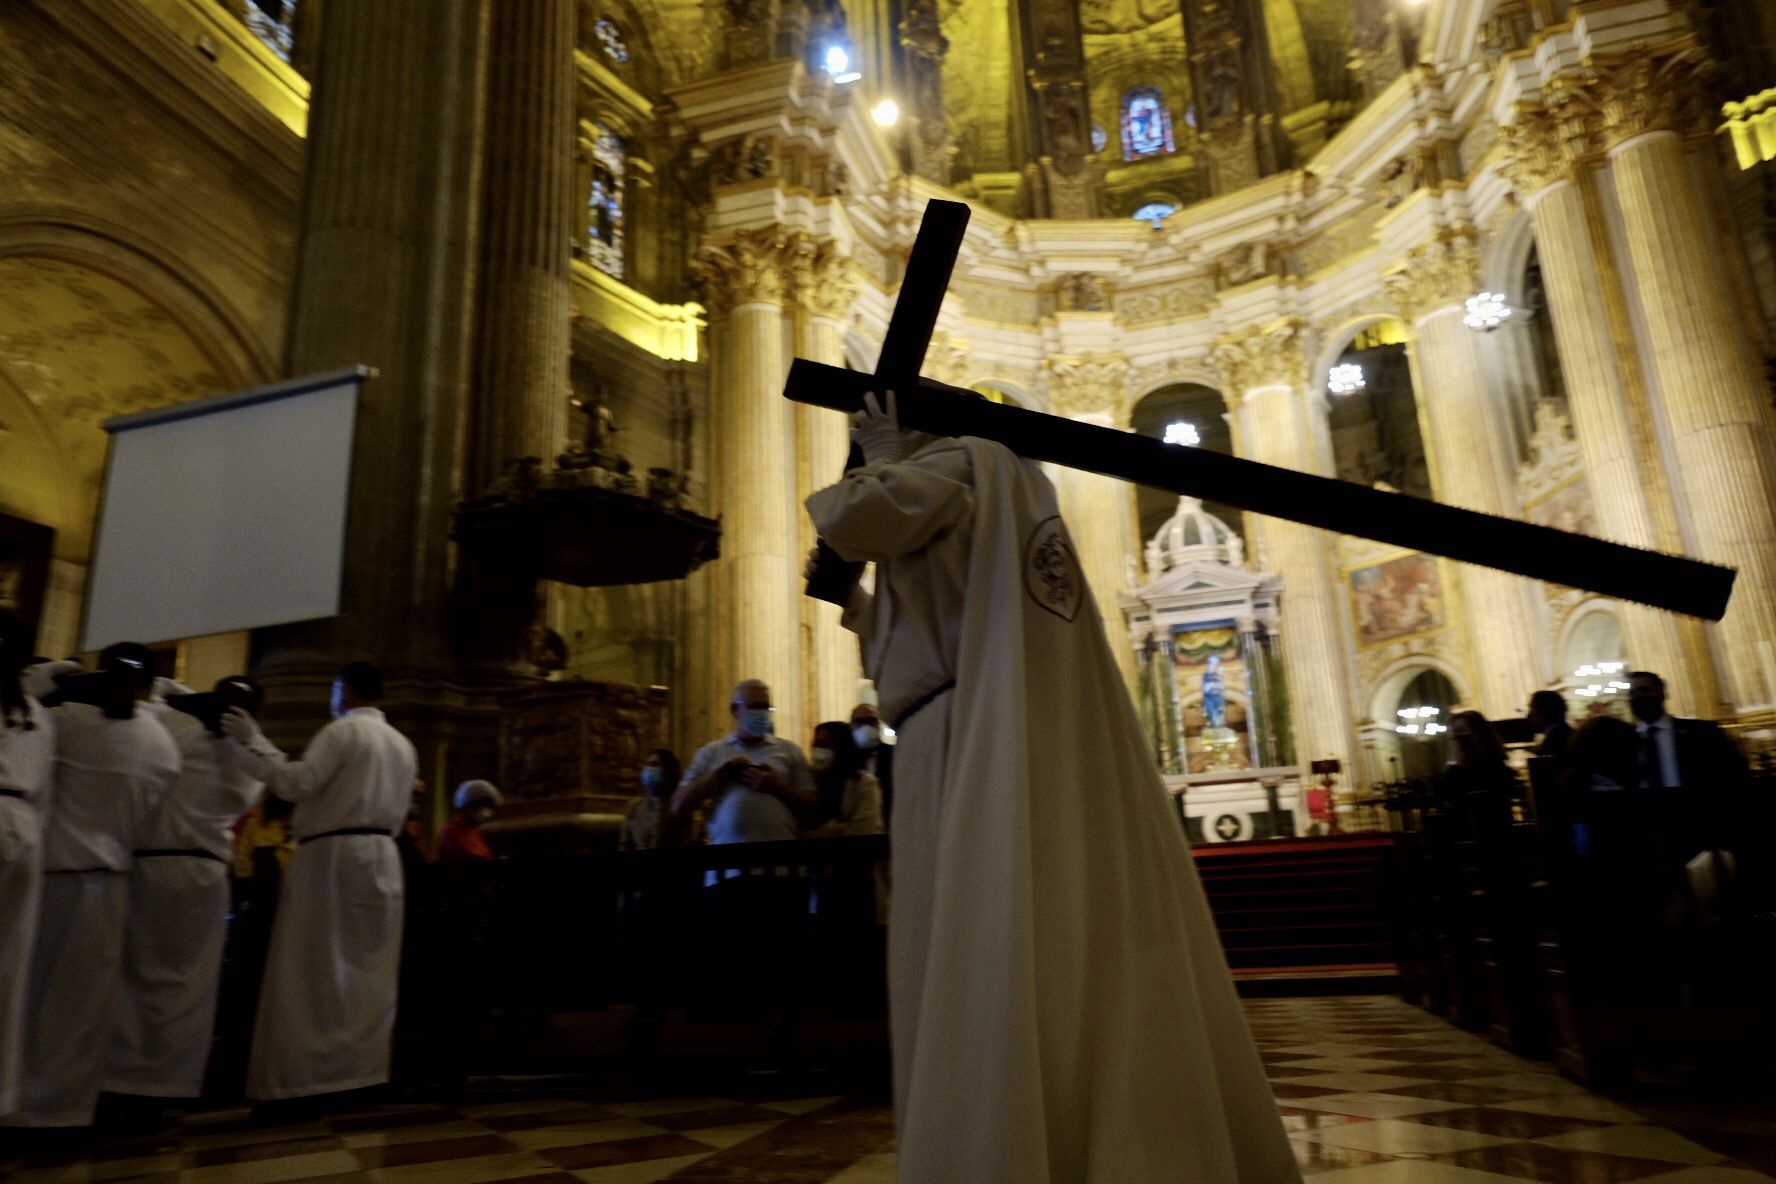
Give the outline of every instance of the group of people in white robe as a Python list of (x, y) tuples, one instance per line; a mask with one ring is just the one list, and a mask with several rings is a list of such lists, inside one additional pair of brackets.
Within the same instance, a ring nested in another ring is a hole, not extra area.
[(294, 762), (265, 740), (254, 719), (264, 696), (253, 681), (240, 675), (199, 696), (156, 675), (153, 652), (129, 642), (104, 650), (95, 671), (30, 658), (30, 637), (17, 616), (0, 611), (0, 1126), (70, 1129), (91, 1125), (102, 1093), (166, 1100), (200, 1097), (211, 1047), (230, 902), (234, 826), (268, 792), (297, 806), (291, 827), (298, 846), (282, 888), (256, 1019), (247, 1084), (249, 1097), (268, 1101), (337, 1092), (382, 1083), (388, 1076), (401, 940), (403, 881), (393, 837), (405, 820), (416, 768), (416, 751), (381, 715), (381, 675), (370, 663), (349, 664), (334, 683), (334, 718)]

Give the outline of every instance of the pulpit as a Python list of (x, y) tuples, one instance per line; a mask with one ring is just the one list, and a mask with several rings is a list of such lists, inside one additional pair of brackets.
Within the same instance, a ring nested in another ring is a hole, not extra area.
[(489, 840), (503, 851), (614, 845), (627, 806), (642, 792), (637, 775), (648, 751), (666, 745), (670, 726), (668, 689), (573, 679), (541, 683), (504, 695), (500, 705), (500, 785), (507, 798), (498, 818), (486, 828)]

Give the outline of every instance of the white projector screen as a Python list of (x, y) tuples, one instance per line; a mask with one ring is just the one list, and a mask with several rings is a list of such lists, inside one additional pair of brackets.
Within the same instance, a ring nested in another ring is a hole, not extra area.
[(338, 612), (354, 434), (360, 386), (371, 370), (355, 367), (110, 420), (103, 425), (111, 438), (86, 601), (82, 648), (92, 651), (125, 639), (149, 644), (331, 616)]

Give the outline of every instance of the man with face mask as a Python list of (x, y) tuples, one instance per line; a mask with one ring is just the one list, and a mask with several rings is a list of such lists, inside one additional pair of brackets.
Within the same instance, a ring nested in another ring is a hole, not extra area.
[(688, 818), (701, 803), (713, 803), (707, 823), (709, 843), (716, 844), (795, 840), (799, 835), (799, 820), (819, 808), (819, 799), (808, 763), (797, 746), (774, 735), (770, 688), (759, 679), (747, 679), (736, 686), (729, 709), (736, 723), (733, 734), (702, 746), (687, 767), (671, 803), (674, 819)]
[(241, 763), (277, 797), (296, 805), (291, 830), (298, 846), (282, 884), (253, 1038), (246, 1093), (255, 1100), (297, 1099), (370, 1087), (388, 1081), (403, 919), (404, 882), (394, 838), (406, 819), (417, 769), (415, 746), (390, 725), (377, 705), (383, 695), (382, 673), (368, 661), (346, 664), (333, 684), (332, 721), (317, 733), (298, 762), (289, 759), (265, 738), (249, 715), (237, 709), (225, 714), (223, 727), (241, 748)]
[(891, 813), (893, 800), (893, 768), (894, 746), (885, 742), (877, 709), (872, 704), (858, 704), (852, 712), (851, 723), (853, 738), (864, 758), (863, 770), (875, 776), (881, 787), (883, 809), (885, 818)]
[(901, 432), (893, 393), (867, 396), (852, 432), (866, 462), (806, 502), (818, 534), (846, 561), (876, 563), (874, 594), (854, 593), (843, 620), (861, 636), (864, 665), (897, 736), (889, 974), (899, 1181), (1018, 1181), (1022, 1184), (1283, 1184), (1301, 1177), (1237, 999), (1198, 874), (1111, 651), (1051, 486), (1039, 467), (993, 442)]

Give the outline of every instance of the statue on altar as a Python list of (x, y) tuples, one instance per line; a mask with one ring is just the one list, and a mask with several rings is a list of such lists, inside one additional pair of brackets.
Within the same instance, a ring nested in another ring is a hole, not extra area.
[(1222, 729), (1226, 727), (1225, 708), (1225, 683), (1220, 668), (1220, 659), (1218, 655), (1210, 655), (1207, 660), (1207, 666), (1201, 679), (1202, 705), (1207, 727), (1213, 729)]

